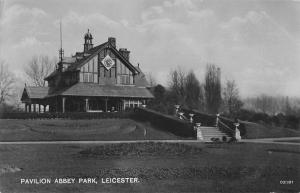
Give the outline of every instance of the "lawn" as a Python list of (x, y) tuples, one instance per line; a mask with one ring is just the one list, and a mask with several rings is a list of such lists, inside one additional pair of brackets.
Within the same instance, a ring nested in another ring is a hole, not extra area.
[[(259, 144), (218, 144), (188, 143), (184, 144), (168, 143), (139, 143), (135, 144), (116, 144), (94, 145), (83, 144), (61, 145), (56, 144), (30, 145), (0, 145), (0, 193), (55, 192), (153, 192), (271, 192), (296, 192), (300, 190), (299, 182), (300, 178), (299, 171), (300, 152), (298, 146)], [(83, 177), (96, 178), (98, 184), (61, 184), (29, 185), (20, 183), (21, 178), (49, 178), (53, 180), (57, 178), (73, 178), (77, 180)], [(129, 177), (138, 178), (139, 183), (129, 184), (113, 184), (101, 183), (101, 179), (110, 177)], [(282, 184), (288, 182), (292, 180), (292, 184)]]
[(261, 138), (270, 138), (289, 137), (300, 137), (300, 131), (286, 128), (273, 126), (268, 125), (249, 122), (244, 122), (247, 133), (246, 131), (246, 136), (243, 137), (250, 139)]
[[(44, 119), (24, 120), (14, 119), (16, 120), (0, 119), (0, 141), (37, 141), (41, 140), (45, 141), (58, 140), (121, 140), (166, 139), (188, 139), (176, 136), (174, 134), (162, 131), (153, 126), (149, 123), (136, 121), (131, 119), (104, 119), (82, 120), (58, 119)], [(245, 126), (247, 131), (245, 138), (257, 138), (280, 137), (295, 137), (300, 136), (300, 131), (264, 125), (255, 123), (245, 122)]]
[[(156, 143), (152, 142), (138, 143), (104, 144), (54, 144), (0, 145), (0, 193), (65, 192), (182, 192), (296, 192), (300, 190), (299, 183), (300, 178), (299, 171), (300, 153), (299, 146), (270, 144), (238, 143), (215, 144), (193, 143), (187, 141), (186, 143)], [(59, 140), (121, 140), (152, 139), (183, 139), (172, 134), (158, 130), (147, 123), (126, 119), (78, 120), (65, 120), (61, 119), (49, 120), (39, 120), (0, 120), (0, 141), (17, 141), (40, 140), (44, 141)], [(248, 138), (281, 136), (284, 130), (277, 131), (258, 124), (247, 124)], [(128, 178), (138, 178), (138, 183), (115, 184), (111, 183), (102, 183), (102, 179), (113, 177)], [(46, 178), (51, 180), (51, 184), (21, 184), (21, 179), (39, 179)], [(75, 184), (59, 184), (53, 183), (56, 178), (75, 178)], [(82, 184), (78, 183), (79, 178), (89, 178), (95, 178), (98, 184)], [(270, 136), (266, 136), (269, 130)], [(295, 132), (290, 135), (295, 136)]]
[(149, 123), (143, 122), (139, 122), (129, 119), (105, 119), (83, 120), (55, 119), (48, 120), (46, 119), (41, 120), (37, 119), (33, 120), (16, 120), (0, 119), (0, 141), (37, 141), (41, 140), (45, 141), (58, 140), (131, 140), (154, 139), (181, 139), (181, 138), (172, 134), (155, 129)]

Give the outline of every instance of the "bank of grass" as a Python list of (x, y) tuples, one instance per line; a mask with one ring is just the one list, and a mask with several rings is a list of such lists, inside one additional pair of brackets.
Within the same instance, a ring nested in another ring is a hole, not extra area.
[[(300, 159), (298, 146), (243, 143), (239, 144), (201, 144), (189, 143), (181, 144), (159, 143), (137, 143), (133, 144), (119, 144), (91, 145), (83, 144), (61, 145), (54, 144), (50, 145), (0, 145), (0, 166), (8, 165), (22, 170), (15, 172), (0, 174), (0, 188), (1, 192), (101, 192), (232, 192), (299, 192), (299, 164)], [(59, 184), (37, 185), (20, 185), (20, 178), (37, 178), (43, 177), (54, 179), (60, 177), (72, 177), (76, 178), (87, 177), (97, 177), (99, 184)], [(100, 179), (111, 177), (139, 177), (140, 184), (102, 184)], [(295, 183), (289, 185), (280, 184), (285, 180), (291, 180)]]
[(0, 141), (38, 141), (67, 140), (132, 140), (155, 139), (183, 139), (170, 133), (161, 131), (156, 129), (148, 123), (135, 121), (131, 119), (105, 119), (83, 120), (57, 119), (52, 119), (48, 120), (46, 119), (38, 120), (40, 119), (28, 120), (16, 120), (0, 119)]
[(248, 122), (243, 122), (245, 125), (246, 131), (246, 135), (242, 137), (245, 138), (251, 139), (262, 138), (271, 138), (290, 137), (300, 137), (300, 131), (286, 128), (268, 125), (267, 124)]

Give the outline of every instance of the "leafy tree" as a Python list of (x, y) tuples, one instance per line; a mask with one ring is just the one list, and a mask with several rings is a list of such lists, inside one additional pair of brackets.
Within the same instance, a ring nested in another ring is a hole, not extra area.
[(202, 88), (194, 73), (191, 70), (186, 77), (185, 86), (185, 103), (189, 109), (201, 109), (203, 106), (203, 93)]

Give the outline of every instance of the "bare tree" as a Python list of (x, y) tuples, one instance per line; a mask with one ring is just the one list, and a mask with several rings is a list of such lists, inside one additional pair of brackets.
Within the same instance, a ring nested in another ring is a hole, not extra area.
[(170, 79), (169, 83), (170, 93), (175, 103), (179, 104), (183, 104), (185, 100), (185, 87), (186, 75), (184, 71), (180, 68), (177, 69), (172, 71), (171, 71), (170, 75)]
[(242, 103), (239, 96), (239, 91), (236, 84), (234, 80), (229, 80), (226, 82), (226, 86), (223, 91), (223, 98), (224, 104), (226, 109), (231, 115), (238, 112), (242, 106)]
[(150, 72), (146, 74), (146, 79), (148, 82), (151, 88), (152, 87), (153, 87), (157, 85), (156, 79), (155, 78), (151, 72)]
[(220, 72), (220, 68), (217, 67), (213, 64), (208, 64), (207, 66), (205, 78), (205, 84), (204, 88), (205, 90), (206, 110), (210, 113), (216, 113), (218, 112), (221, 105), (221, 100), (222, 102), (221, 95), (221, 89)]
[(55, 59), (50, 60), (48, 56), (41, 55), (39, 56), (33, 56), (32, 58), (25, 68), (25, 73), (28, 77), (32, 85), (37, 86), (43, 87), (46, 86), (46, 83), (44, 79), (47, 76), (55, 69), (55, 65), (56, 63)]
[(15, 79), (14, 74), (10, 72), (7, 65), (5, 65), (4, 61), (0, 61), (0, 105), (5, 103), (8, 98), (14, 95), (14, 90), (13, 85), (14, 87)]

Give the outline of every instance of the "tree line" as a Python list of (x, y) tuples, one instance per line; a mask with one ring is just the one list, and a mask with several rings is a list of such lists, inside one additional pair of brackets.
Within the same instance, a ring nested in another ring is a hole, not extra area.
[(199, 81), (193, 71), (186, 72), (179, 67), (176, 69), (170, 72), (167, 88), (159, 84), (153, 87), (152, 89), (155, 99), (149, 104), (151, 108), (162, 112), (171, 114), (174, 110), (174, 105), (177, 104), (184, 108), (192, 109), (211, 114), (220, 113), (234, 115), (239, 112), (243, 104), (240, 98), (238, 88), (234, 80), (227, 80), (226, 84), (222, 87), (221, 80), (221, 69), (214, 64), (207, 64), (205, 76), (203, 82)]
[[(151, 90), (156, 99), (150, 102), (149, 107), (165, 113), (173, 113), (175, 104), (178, 104), (185, 108), (192, 109), (211, 114), (222, 113), (232, 117), (236, 116), (241, 113), (241, 109), (261, 113), (265, 113), (271, 115), (282, 113), (286, 115), (300, 115), (300, 99), (285, 97), (278, 97), (263, 95), (255, 97), (249, 97), (242, 100), (239, 94), (239, 90), (234, 80), (227, 80), (223, 85), (221, 82), (221, 69), (214, 64), (207, 64), (205, 75), (202, 80), (198, 79), (196, 74), (192, 70), (188, 72), (179, 67), (170, 71), (168, 81), (168, 85), (165, 87), (157, 83), (150, 73), (147, 77), (148, 81), (152, 86)], [(23, 70), (26, 83), (31, 86), (47, 86), (44, 78), (50, 74), (55, 68), (57, 61), (55, 58), (52, 59), (44, 54), (39, 56), (33, 56), (24, 66)], [(17, 102), (13, 103), (12, 100), (19, 100), (21, 91), (15, 89), (18, 79), (14, 73), (9, 70), (8, 66), (4, 61), (0, 59), (0, 105), (7, 104), (20, 104)]]

